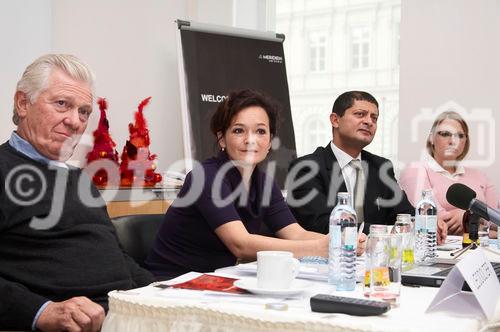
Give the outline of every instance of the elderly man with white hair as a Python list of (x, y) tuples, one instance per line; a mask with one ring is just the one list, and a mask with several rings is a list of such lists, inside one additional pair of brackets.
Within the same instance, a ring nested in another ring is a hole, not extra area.
[(107, 306), (107, 292), (116, 289), (128, 289), (146, 285), (155, 280), (149, 272), (141, 268), (121, 250), (103, 200), (87, 176), (79, 169), (66, 164), (87, 125), (93, 106), (93, 75), (88, 67), (75, 56), (50, 54), (43, 56), (27, 67), (18, 83), (14, 99), (14, 111), (13, 120), (17, 127), (8, 141), (0, 146), (0, 178), (5, 185), (0, 190), (0, 323), (0, 330), (10, 329), (53, 331), (99, 331)]

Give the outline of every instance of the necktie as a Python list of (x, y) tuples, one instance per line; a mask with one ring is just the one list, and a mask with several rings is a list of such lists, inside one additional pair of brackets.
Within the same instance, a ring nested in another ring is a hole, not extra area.
[(361, 165), (361, 161), (353, 159), (350, 163), (352, 167), (356, 170), (356, 178), (353, 195), (354, 209), (357, 215), (358, 223), (364, 222), (364, 214), (363, 210), (364, 202), (365, 190), (365, 186), (366, 182), (363, 169)]

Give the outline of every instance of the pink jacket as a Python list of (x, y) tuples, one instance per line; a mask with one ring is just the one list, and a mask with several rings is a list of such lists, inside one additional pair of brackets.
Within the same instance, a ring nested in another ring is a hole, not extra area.
[(431, 169), (426, 161), (411, 164), (402, 171), (399, 182), (402, 188), (406, 193), (410, 202), (415, 206), (421, 197), (422, 190), (427, 189), (432, 189), (435, 202), (437, 203), (438, 211), (444, 212), (457, 209), (447, 202), (446, 197), (446, 193), (450, 185), (458, 182), (466, 185), (475, 191), (477, 194), (476, 198), (486, 203), (487, 205), (496, 209), (498, 206), (500, 198), (494, 186), (483, 173), (476, 169), (465, 167), (465, 172), (456, 176), (453, 180)]

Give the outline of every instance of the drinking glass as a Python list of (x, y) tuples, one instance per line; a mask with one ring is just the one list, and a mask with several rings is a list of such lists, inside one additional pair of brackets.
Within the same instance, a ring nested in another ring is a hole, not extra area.
[[(368, 252), (366, 252), (365, 259), (365, 267), (364, 288), (364, 294), (365, 296), (369, 296), (370, 290), (370, 282), (371, 262), (369, 256), (368, 257)], [(388, 232), (388, 227), (387, 225), (377, 224), (371, 224), (369, 228), (369, 234), (387, 234)]]
[(490, 221), (480, 218), (479, 222), (478, 231), (478, 235), (479, 243), (481, 247), (488, 247), (489, 245), (489, 236), (490, 228), (491, 224)]
[(366, 250), (367, 270), (369, 271), (368, 282), (369, 287), (366, 287), (366, 277), (365, 280), (365, 296), (381, 299), (389, 303), (394, 307), (399, 306), (399, 301), (401, 282), (402, 242), (402, 234), (370, 233), (368, 237)]
[[(402, 238), (402, 267), (403, 269), (414, 264), (414, 244), (415, 240), (414, 235), (414, 217), (408, 214), (398, 214), (394, 227), (392, 229), (391, 233), (396, 234), (401, 234)], [(413, 223), (411, 222), (413, 217)]]

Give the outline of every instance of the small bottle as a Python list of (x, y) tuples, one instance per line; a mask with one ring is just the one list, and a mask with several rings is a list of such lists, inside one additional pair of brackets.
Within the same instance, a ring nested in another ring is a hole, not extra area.
[(357, 219), (356, 214), (350, 203), (351, 202), (349, 193), (341, 192), (336, 196), (338, 201), (330, 216), (330, 221), (329, 225), (330, 229), (329, 262), (328, 283), (336, 285), (336, 290), (350, 291), (355, 289), (356, 281), (356, 260), (357, 238)]
[[(500, 251), (500, 226), (497, 225), (497, 249), (499, 249)], [(497, 206), (500, 211), (500, 201), (499, 199), (498, 205), (499, 206)]]
[(436, 205), (433, 200), (432, 190), (428, 189), (422, 192), (422, 199), (416, 204), (415, 223), (415, 232), (416, 236), (415, 247), (415, 260), (417, 263), (428, 262), (432, 262), (437, 256), (437, 210)]
[[(480, 217), (476, 214), (472, 213), (470, 210), (466, 210), (463, 216), (462, 225), (464, 230), (462, 244), (463, 248), (467, 247), (473, 243), (479, 246), (479, 238), (478, 234), (479, 226), (479, 221)], [(475, 249), (474, 245), (471, 249)]]
[(470, 210), (466, 210), (463, 216), (462, 222), (463, 230), (462, 248), (468, 247), (471, 243), (471, 241), (469, 237), (469, 221), (471, 214)]
[(500, 251), (500, 227), (498, 227), (497, 230), (497, 249), (499, 249)]

